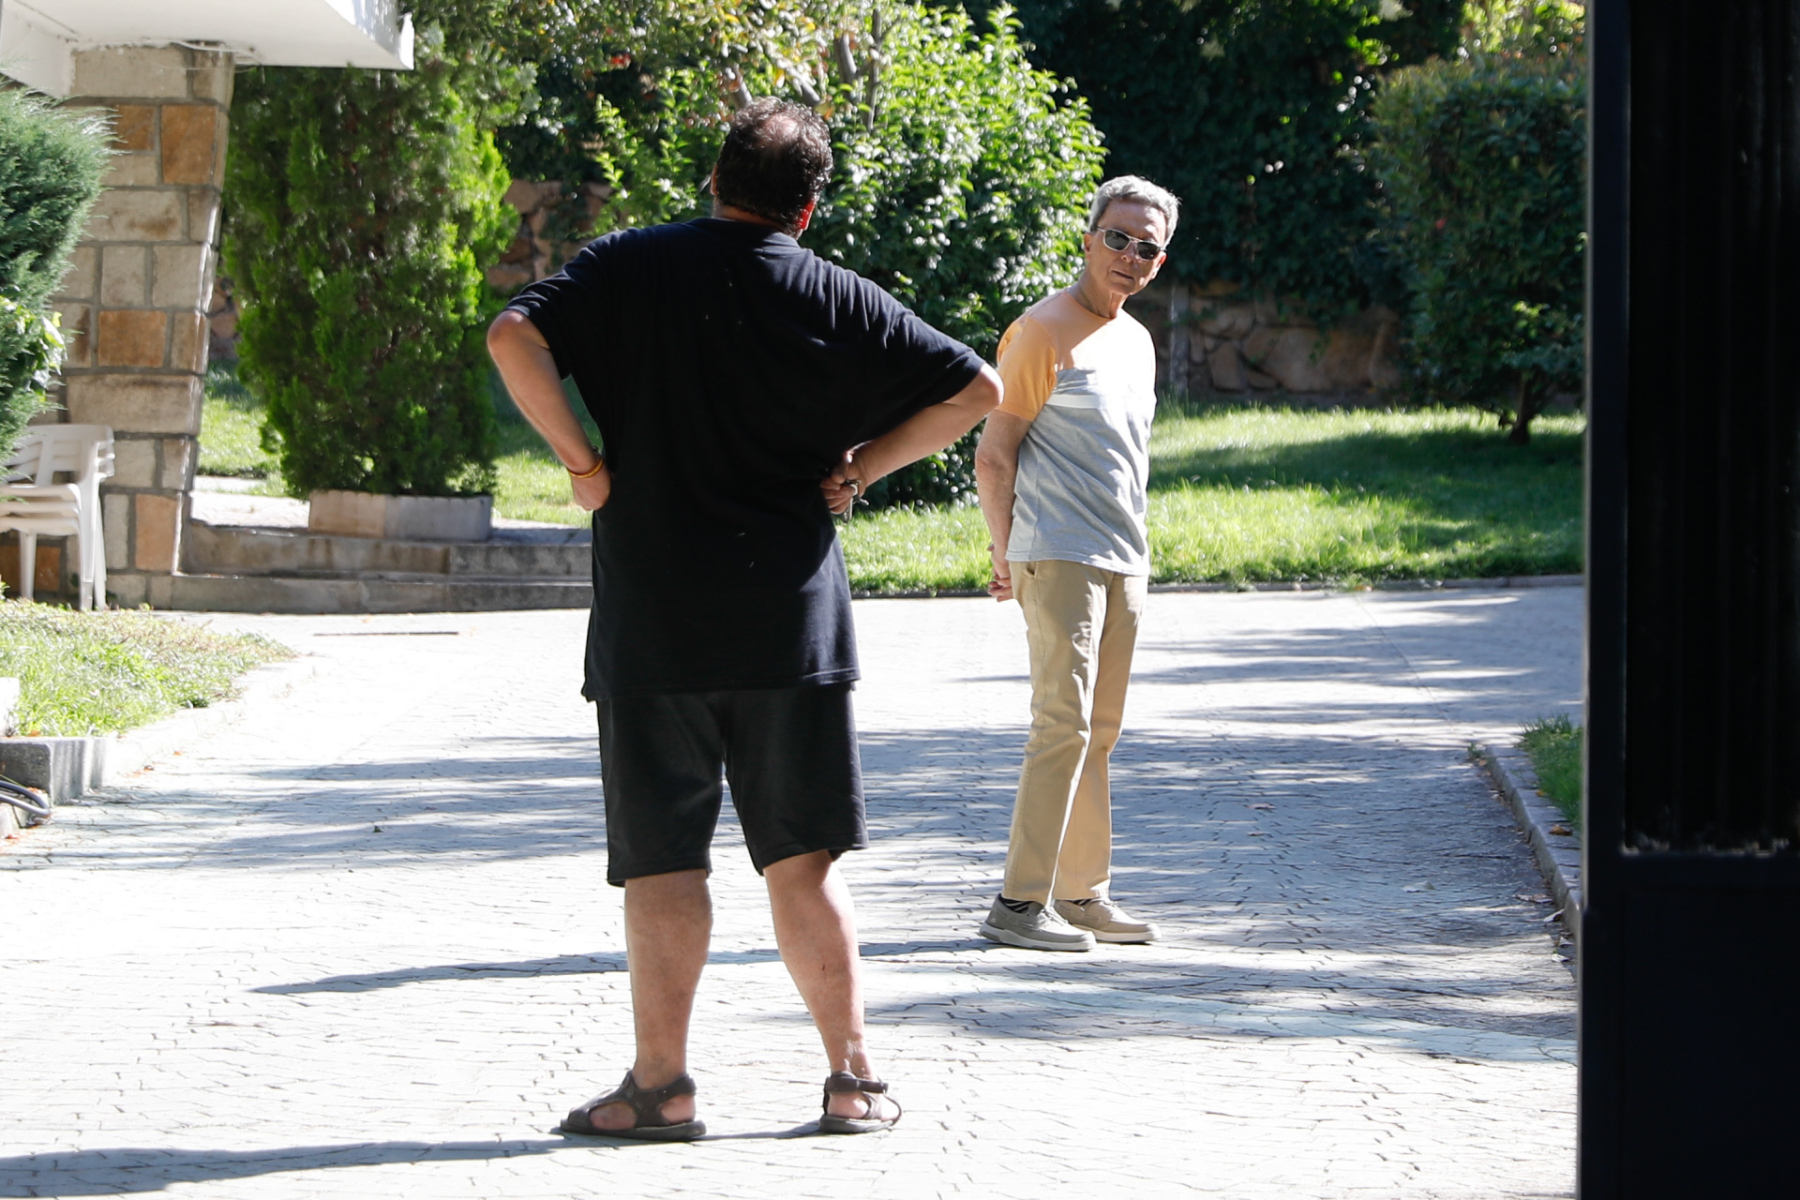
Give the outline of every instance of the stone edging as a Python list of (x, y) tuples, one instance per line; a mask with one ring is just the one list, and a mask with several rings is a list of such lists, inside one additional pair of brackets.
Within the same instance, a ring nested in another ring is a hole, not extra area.
[[(1442, 580), (1412, 580), (1384, 581), (1358, 588), (1348, 588), (1325, 582), (1224, 583), (1216, 582), (1151, 584), (1147, 589), (1152, 593), (1260, 593), (1369, 590), (1376, 591), (1418, 591), (1582, 587), (1586, 580), (1582, 574), (1520, 576)], [(969, 598), (987, 596), (985, 589), (932, 589), (928, 588), (891, 592), (852, 591), (853, 599)]]
[(1493, 748), (1478, 744), (1471, 747), (1471, 754), (1483, 764), (1495, 785), (1511, 809), (1532, 850), (1572, 940), (1579, 937), (1581, 902), (1581, 855), (1578, 835), (1552, 833), (1552, 828), (1567, 827), (1558, 809), (1538, 792), (1537, 779), (1526, 754), (1515, 748)]
[(53, 804), (67, 803), (91, 791), (107, 787), (161, 759), (196, 744), (233, 723), (257, 705), (281, 699), (317, 672), (319, 660), (308, 655), (254, 669), (240, 678), (236, 697), (204, 708), (184, 709), (152, 724), (114, 736), (0, 739), (0, 762), (11, 779), (47, 792)]

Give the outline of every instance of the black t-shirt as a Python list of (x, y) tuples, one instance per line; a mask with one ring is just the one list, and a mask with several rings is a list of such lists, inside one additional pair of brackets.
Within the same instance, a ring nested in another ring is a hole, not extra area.
[(594, 518), (594, 590), (583, 695), (595, 700), (626, 694), (822, 685), (854, 680), (858, 673), (843, 555), (818, 484), (845, 450), (890, 430), (917, 412), (961, 392), (982, 367), (974, 351), (929, 327), (877, 286), (812, 254), (787, 235), (747, 222), (703, 218), (689, 223), (615, 232), (590, 243), (561, 273), (525, 288), (511, 303), (543, 333), (563, 377), (573, 377), (600, 430), (614, 489)]

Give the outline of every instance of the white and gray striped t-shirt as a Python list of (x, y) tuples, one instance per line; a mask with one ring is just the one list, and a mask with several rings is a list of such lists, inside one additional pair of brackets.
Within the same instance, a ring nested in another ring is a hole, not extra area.
[(1020, 447), (1007, 560), (1017, 562), (1051, 559), (1081, 563), (1136, 576), (1150, 573), (1146, 520), (1149, 437), (1156, 403), (1154, 346), (1146, 329), (1126, 312), (1108, 320), (1085, 309), (1065, 290), (1045, 299), (1013, 323), (1000, 343), (998, 368), (1006, 389), (1001, 411), (1033, 422)]

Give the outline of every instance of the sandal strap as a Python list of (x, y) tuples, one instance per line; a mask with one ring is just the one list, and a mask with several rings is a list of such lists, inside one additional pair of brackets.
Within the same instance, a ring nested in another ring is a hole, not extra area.
[(826, 1095), (863, 1093), (880, 1095), (888, 1092), (888, 1084), (883, 1081), (862, 1079), (847, 1071), (837, 1071), (828, 1076), (824, 1086)]
[(593, 1098), (577, 1110), (590, 1115), (595, 1109), (616, 1103), (625, 1103), (631, 1107), (636, 1117), (636, 1126), (664, 1126), (671, 1123), (661, 1114), (661, 1107), (671, 1098), (695, 1095), (697, 1090), (695, 1082), (690, 1075), (683, 1073), (667, 1084), (646, 1090), (637, 1084), (632, 1073), (629, 1069), (620, 1086), (612, 1092)]

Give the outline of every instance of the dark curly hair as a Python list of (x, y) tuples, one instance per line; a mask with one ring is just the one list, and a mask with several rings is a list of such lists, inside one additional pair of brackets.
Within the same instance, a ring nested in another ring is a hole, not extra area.
[(832, 171), (833, 159), (828, 130), (823, 120), (809, 108), (794, 102), (764, 97), (735, 112), (715, 167), (717, 196), (722, 203), (773, 221), (789, 233), (795, 233), (801, 213), (821, 193)]

